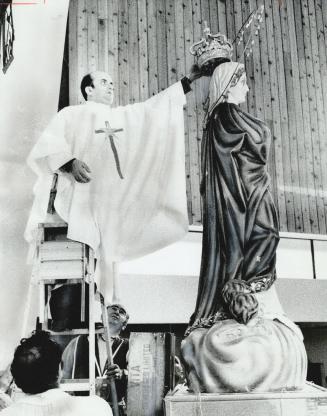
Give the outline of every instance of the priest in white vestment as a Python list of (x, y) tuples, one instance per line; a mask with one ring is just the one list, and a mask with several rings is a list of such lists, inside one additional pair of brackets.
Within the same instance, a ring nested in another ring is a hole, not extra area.
[(36, 238), (38, 223), (46, 222), (50, 192), (54, 174), (58, 173), (57, 192), (54, 204), (56, 213), (68, 224), (68, 238), (85, 243), (94, 249), (98, 260), (96, 271), (96, 281), (107, 302), (112, 300), (113, 292), (112, 263), (145, 255), (172, 243), (183, 237), (188, 229), (185, 180), (185, 164), (183, 107), (185, 103), (185, 93), (190, 89), (189, 84), (201, 75), (193, 69), (191, 75), (142, 103), (112, 108), (113, 88), (111, 76), (102, 72), (95, 72), (88, 75), (91, 86), (83, 78), (81, 90), (87, 100), (84, 104), (66, 107), (56, 114), (28, 156), (28, 163), (37, 175), (37, 181), (34, 190), (35, 197), (25, 234), (27, 241), (33, 244)]

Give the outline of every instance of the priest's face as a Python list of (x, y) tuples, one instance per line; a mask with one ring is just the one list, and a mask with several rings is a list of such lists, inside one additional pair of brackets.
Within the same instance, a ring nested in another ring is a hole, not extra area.
[(88, 87), (86, 89), (88, 101), (91, 101), (108, 105), (112, 106), (114, 95), (114, 90), (113, 81), (110, 75), (104, 72), (98, 71), (91, 73), (93, 80), (93, 87)]

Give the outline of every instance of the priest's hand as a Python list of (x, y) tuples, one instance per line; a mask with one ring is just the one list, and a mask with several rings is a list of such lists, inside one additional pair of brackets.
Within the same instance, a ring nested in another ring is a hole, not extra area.
[(77, 182), (83, 183), (87, 183), (90, 182), (91, 178), (88, 174), (92, 172), (91, 171), (87, 164), (78, 159), (74, 159), (72, 163), (72, 167), (71, 172)]
[(195, 65), (192, 65), (190, 72), (187, 76), (188, 80), (189, 78), (190, 82), (192, 82), (197, 79), (201, 77), (203, 75), (201, 70), (199, 66), (197, 64), (193, 64)]
[(114, 364), (107, 367), (106, 375), (108, 379), (114, 379), (119, 380), (122, 378), (123, 374), (123, 372), (117, 364)]

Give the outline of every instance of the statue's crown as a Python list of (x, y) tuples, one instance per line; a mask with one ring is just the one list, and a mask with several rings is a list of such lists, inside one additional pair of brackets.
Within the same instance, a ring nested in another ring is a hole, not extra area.
[(204, 28), (203, 32), (204, 36), (200, 41), (193, 44), (190, 49), (191, 54), (196, 56), (199, 67), (202, 68), (210, 61), (217, 58), (224, 58), (228, 60), (232, 60), (232, 54), (233, 48), (232, 43), (228, 40), (226, 36), (220, 33), (214, 35), (210, 33), (210, 29), (207, 25), (207, 22), (204, 22)]
[[(238, 32), (235, 38), (231, 43), (224, 34), (218, 33), (215, 35), (211, 34), (206, 22), (204, 22), (204, 36), (200, 41), (193, 44), (190, 49), (190, 53), (196, 56), (198, 65), (203, 72), (211, 76), (214, 67), (223, 62), (232, 60), (233, 46), (234, 44), (236, 48), (236, 61), (239, 62), (246, 57), (250, 56), (253, 51), (254, 37), (258, 35), (263, 18), (264, 6), (261, 5), (249, 15)], [(244, 40), (244, 47), (238, 47)]]

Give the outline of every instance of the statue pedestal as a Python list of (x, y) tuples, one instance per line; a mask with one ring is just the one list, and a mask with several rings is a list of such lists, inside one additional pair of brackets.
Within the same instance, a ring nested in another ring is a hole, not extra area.
[(208, 394), (195, 395), (184, 391), (177, 391), (169, 394), (164, 398), (165, 412), (165, 416), (219, 416), (234, 416), (234, 415), (247, 416), (327, 416), (327, 390), (311, 383), (306, 383), (305, 389), (295, 392), (261, 393), (238, 393)]

